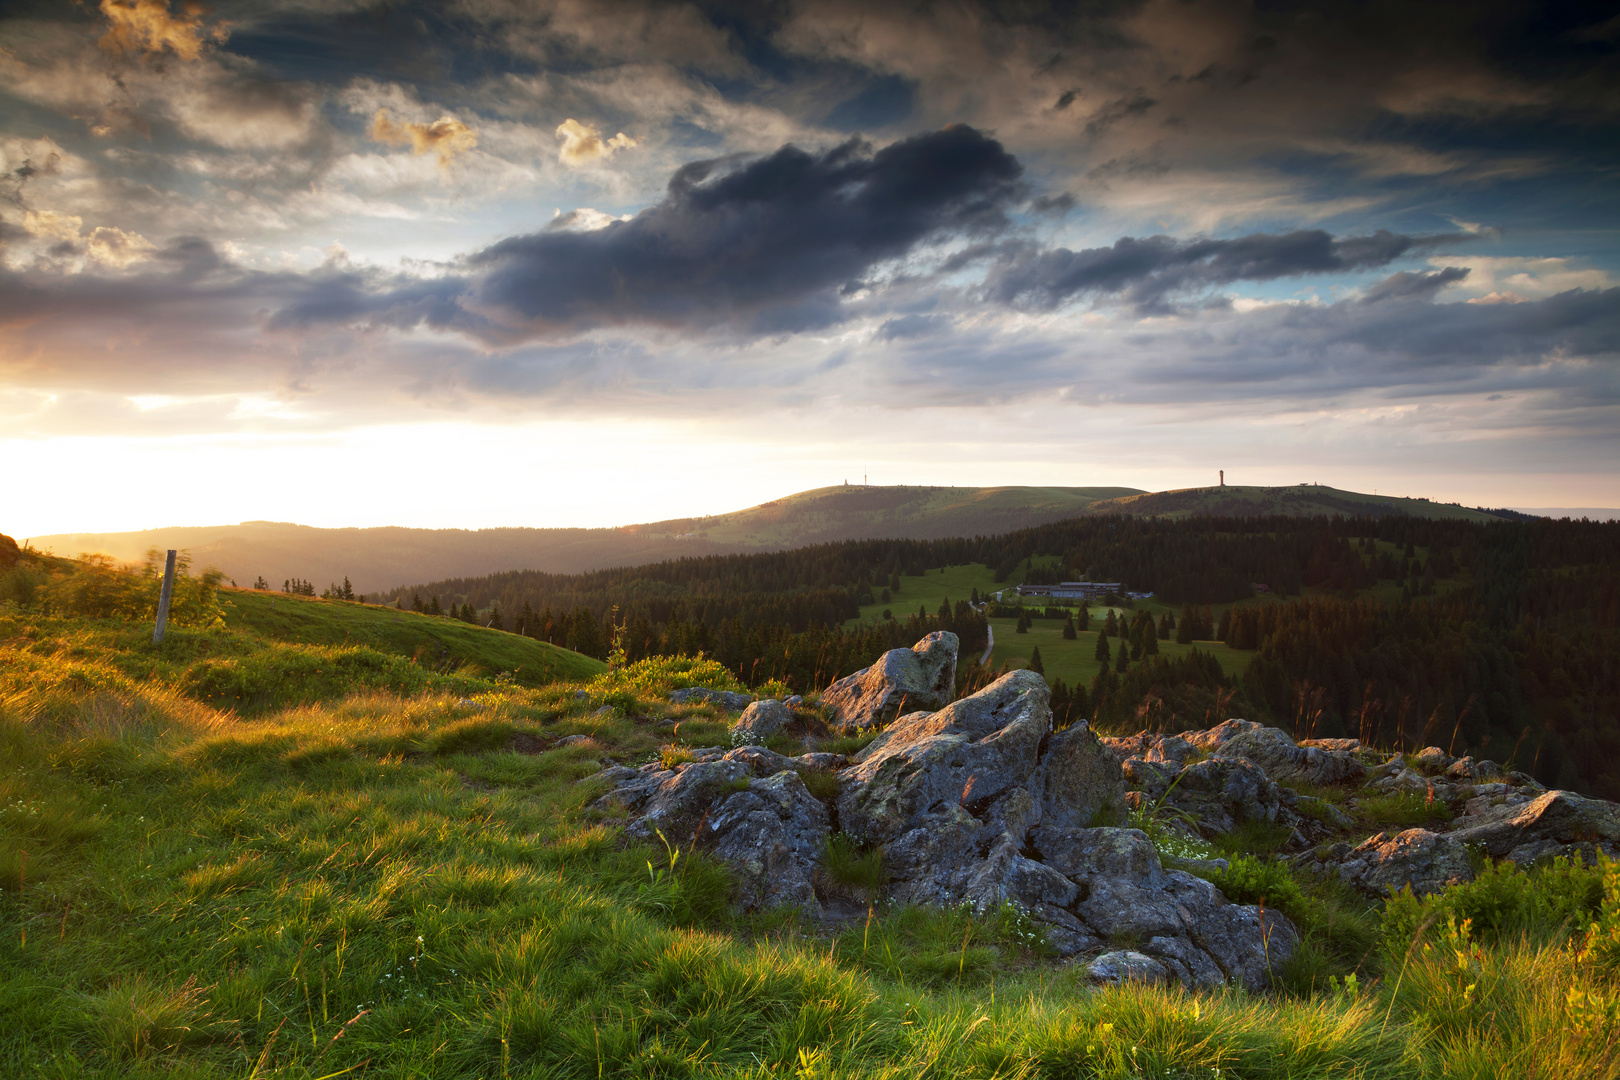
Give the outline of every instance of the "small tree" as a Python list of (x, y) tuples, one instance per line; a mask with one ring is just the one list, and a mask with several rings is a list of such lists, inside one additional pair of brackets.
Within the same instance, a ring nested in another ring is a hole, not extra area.
[(1074, 621), (1072, 615), (1066, 616), (1062, 634), (1063, 640), (1076, 640), (1077, 633)]
[(1028, 666), (1028, 670), (1044, 676), (1044, 666), (1038, 645), (1032, 651), (1031, 657)]
[(256, 579), (252, 587), (256, 590), (269, 590), (271, 585), (265, 580), (261, 574)]
[(1018, 619), (1015, 629), (1017, 633), (1027, 633), (1032, 623), (1032, 621), (1027, 610), (1021, 610)]
[(1094, 653), (1094, 658), (1102, 662), (1105, 666), (1111, 661), (1111, 652), (1107, 636), (1104, 632), (1097, 635), (1097, 641)]

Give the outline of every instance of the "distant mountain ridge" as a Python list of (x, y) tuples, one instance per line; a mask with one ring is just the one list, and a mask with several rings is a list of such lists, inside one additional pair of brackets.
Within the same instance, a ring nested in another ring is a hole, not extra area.
[(1198, 515), (1403, 515), (1492, 520), (1488, 512), (1420, 499), (1375, 496), (1314, 485), (1277, 488), (1221, 486), (1150, 493), (1125, 487), (876, 487), (841, 485), (798, 493), (735, 512), (605, 528), (502, 528), (469, 530), (393, 527), (329, 529), (263, 520), (224, 526), (160, 528), (135, 532), (63, 534), (32, 538), (32, 547), (62, 555), (98, 552), (122, 561), (139, 561), (150, 547), (188, 549), (196, 566), (215, 565), (243, 587), (262, 575), (274, 589), (293, 576), (313, 582), (318, 589), (348, 577), (357, 593), (374, 593), (406, 583), (476, 576), (516, 569), (568, 573), (657, 562), (672, 558), (778, 550), (854, 539), (923, 539), (1000, 534), (1084, 514), (1121, 514), (1178, 517)]
[(274, 589), (293, 576), (313, 582), (318, 589), (348, 577), (357, 593), (371, 594), (406, 582), (477, 576), (514, 569), (572, 573), (694, 556), (776, 550), (844, 540), (882, 538), (923, 539), (1003, 533), (1074, 516), (1098, 500), (1142, 493), (1126, 487), (876, 487), (841, 485), (798, 493), (735, 512), (605, 528), (503, 528), (468, 530), (391, 527), (330, 529), (261, 520), (226, 526), (160, 528), (136, 532), (63, 534), (31, 538), (33, 547), (63, 555), (98, 552), (122, 561), (139, 561), (150, 547), (188, 549), (196, 566), (215, 565), (244, 587), (262, 574)]

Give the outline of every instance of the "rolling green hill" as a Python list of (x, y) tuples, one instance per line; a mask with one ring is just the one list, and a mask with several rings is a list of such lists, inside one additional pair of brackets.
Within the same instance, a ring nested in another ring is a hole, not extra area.
[(1488, 522), (1498, 518), (1481, 510), (1465, 508), (1457, 504), (1440, 504), (1427, 499), (1371, 495), (1310, 484), (1285, 487), (1235, 486), (1200, 487), (1130, 495), (1093, 502), (1086, 511), (1093, 514), (1123, 514), (1177, 518), (1205, 515), (1236, 516), (1277, 514), (1291, 516), (1365, 515), (1370, 516), (1402, 515), (1432, 519), (1443, 518)]

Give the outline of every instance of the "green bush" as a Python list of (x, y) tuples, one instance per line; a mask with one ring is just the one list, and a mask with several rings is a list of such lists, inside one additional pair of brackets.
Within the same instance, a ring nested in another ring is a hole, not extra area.
[(1398, 959), (1419, 936), (1436, 934), (1449, 921), (1457, 925), (1468, 923), (1474, 938), (1492, 943), (1510, 936), (1525, 935), (1535, 939), (1569, 938), (1584, 931), (1602, 910), (1606, 878), (1620, 874), (1615, 864), (1604, 858), (1596, 867), (1560, 857), (1545, 866), (1522, 869), (1510, 862), (1488, 863), (1471, 882), (1454, 884), (1442, 892), (1419, 898), (1408, 887), (1387, 900), (1381, 922), (1387, 951)]
[(695, 657), (681, 656), (649, 657), (598, 676), (586, 687), (594, 695), (626, 690), (646, 695), (661, 695), (673, 690), (695, 687), (744, 692), (744, 688), (731, 671), (718, 661), (700, 656)]

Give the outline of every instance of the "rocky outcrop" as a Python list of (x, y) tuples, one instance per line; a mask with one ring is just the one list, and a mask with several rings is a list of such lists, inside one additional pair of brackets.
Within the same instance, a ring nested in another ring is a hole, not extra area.
[(18, 562), (21, 556), (20, 549), (13, 538), (4, 534), (0, 534), (0, 569), (8, 568)]
[(733, 742), (761, 743), (776, 734), (792, 722), (793, 716), (791, 709), (781, 702), (772, 698), (753, 702), (747, 706), (732, 727)]
[(1547, 857), (1580, 855), (1589, 865), (1601, 854), (1620, 858), (1620, 804), (1555, 789), (1523, 803), (1509, 802), (1460, 817), (1454, 823), (1450, 836), (1459, 843), (1475, 846), (1491, 858), (1511, 860), (1522, 865)]
[(847, 732), (856, 732), (889, 722), (906, 710), (937, 710), (948, 704), (954, 695), (956, 666), (959, 640), (954, 633), (938, 631), (928, 635), (910, 649), (891, 650), (869, 667), (835, 682), (821, 695), (820, 704), (832, 713), (833, 723)]
[(784, 770), (762, 780), (751, 780), (746, 789), (729, 794), (710, 815), (707, 839), (714, 855), (728, 863), (736, 873), (741, 904), (750, 911), (788, 904), (815, 911), (819, 906), (814, 887), (814, 876), (825, 848), (829, 831), (828, 809), (812, 795), (797, 772)]
[[(838, 685), (831, 704), (841, 726), (887, 726), (853, 759), (822, 752), (789, 757), (756, 744), (782, 728), (792, 711), (774, 700), (749, 704), (733, 728), (734, 749), (691, 749), (680, 763), (608, 768), (596, 777), (611, 789), (596, 804), (623, 813), (630, 834), (708, 850), (735, 870), (740, 904), (752, 908), (784, 904), (815, 910), (830, 884), (817, 877), (833, 834), (882, 851), (888, 899), (906, 904), (969, 905), (983, 912), (1011, 903), (1040, 925), (1057, 955), (1076, 960), (1094, 981), (1265, 988), (1297, 949), (1298, 933), (1285, 916), (1259, 906), (1233, 904), (1205, 877), (1226, 865), (1218, 860), (1163, 860), (1145, 832), (1115, 825), (1126, 806), (1154, 813), (1157, 828), (1216, 838), (1248, 823), (1279, 824), (1294, 865), (1336, 875), (1373, 898), (1409, 887), (1421, 896), (1471, 878), (1474, 853), (1524, 862), (1559, 854), (1620, 855), (1620, 806), (1562, 791), (1545, 792), (1527, 776), (1432, 749), (1415, 758), (1381, 756), (1352, 739), (1292, 740), (1280, 730), (1236, 719), (1203, 731), (1099, 739), (1083, 721), (1054, 733), (1045, 678), (1015, 670), (969, 698), (946, 702), (957, 642), (943, 633), (895, 653)], [(1465, 808), (1450, 830), (1406, 829), (1348, 843), (1354, 820), (1331, 798), (1296, 793), (1288, 782), (1340, 788), (1345, 807), (1356, 810), (1356, 795), (1410, 792), (1435, 807), (1434, 821)]]
[(1474, 874), (1466, 847), (1451, 835), (1439, 834), (1420, 828), (1411, 828), (1392, 836), (1383, 832), (1375, 834), (1344, 855), (1337, 869), (1343, 879), (1370, 896), (1383, 897), (1407, 887), (1420, 896), (1442, 891), (1447, 885), (1473, 880)]
[[(1118, 813), (1126, 780), (1113, 752), (1081, 722), (1054, 734), (1045, 680), (1029, 671), (1014, 671), (968, 699), (898, 717), (850, 763), (826, 753), (790, 758), (751, 744), (724, 753), (702, 751), (675, 767), (611, 768), (598, 776), (613, 788), (598, 803), (625, 811), (632, 835), (650, 836), (660, 829), (673, 844), (695, 844), (729, 863), (737, 874), (739, 901), (750, 908), (782, 903), (817, 908), (816, 876), (833, 829), (882, 850), (890, 898), (903, 903), (968, 904), (984, 912), (1012, 902), (1040, 924), (1059, 956), (1092, 957), (1097, 980), (1149, 976), (1198, 988), (1234, 984), (1261, 990), (1292, 953), (1298, 936), (1285, 917), (1229, 902), (1213, 885), (1182, 870), (1164, 868), (1145, 833), (1098, 823)], [(1277, 801), (1251, 762), (1214, 760), (1190, 765), (1189, 793), (1229, 791), (1233, 814), (1241, 791), (1276, 809)], [(818, 802), (800, 777), (809, 770), (838, 769), (835, 809)], [(1195, 753), (1178, 740), (1159, 749), (1168, 769)]]
[(1352, 749), (1326, 748), (1320, 745), (1299, 746), (1282, 730), (1243, 720), (1229, 720), (1215, 728), (1186, 737), (1186, 741), (1208, 751), (1213, 757), (1228, 759), (1245, 758), (1263, 770), (1270, 779), (1282, 784), (1295, 779), (1321, 785), (1344, 783), (1360, 779), (1367, 771)]
[(899, 836), (935, 807), (951, 804), (986, 808), (999, 796), (1026, 783), (1035, 771), (1040, 745), (1050, 730), (1049, 692), (1042, 676), (1022, 669), (1008, 674), (981, 692), (932, 713), (914, 712), (898, 719), (860, 753), (845, 776), (848, 787), (838, 802), (841, 828), (863, 843), (884, 843)]

